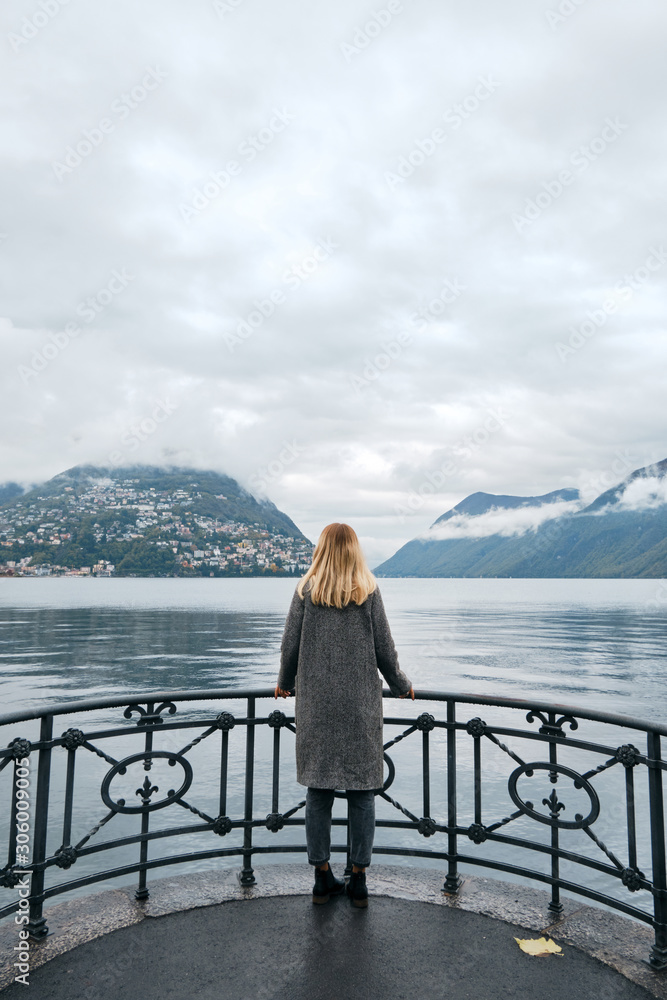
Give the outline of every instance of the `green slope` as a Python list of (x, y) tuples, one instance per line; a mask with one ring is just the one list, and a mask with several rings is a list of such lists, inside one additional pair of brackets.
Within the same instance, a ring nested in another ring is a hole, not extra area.
[(480, 539), (412, 540), (374, 571), (378, 576), (461, 577), (667, 577), (667, 507), (643, 512), (616, 512), (598, 516), (581, 513), (558, 519), (520, 537), (504, 538), (496, 535)]
[[(8, 509), (18, 500), (25, 504), (35, 503), (38, 510), (48, 507), (48, 500), (65, 496), (67, 492), (76, 497), (89, 489), (92, 480), (108, 478), (117, 483), (130, 479), (137, 490), (175, 491), (181, 489), (188, 491), (189, 499), (175, 506), (186, 507), (195, 514), (259, 525), (276, 533), (280, 532), (294, 538), (306, 538), (294, 522), (269, 501), (258, 501), (232, 478), (217, 472), (175, 467), (134, 466), (112, 469), (87, 465), (70, 468), (30, 491), (3, 504), (1, 510)], [(218, 499), (221, 494), (225, 500)]]
[(269, 501), (258, 501), (232, 478), (216, 472), (191, 469), (141, 466), (110, 469), (93, 466), (78, 466), (61, 473), (45, 483), (0, 505), (0, 565), (13, 563), (6, 572), (29, 572), (29, 567), (51, 571), (50, 566), (78, 570), (85, 566), (103, 572), (100, 561), (113, 565), (115, 575), (163, 576), (274, 575), (296, 574), (304, 562), (309, 562), (313, 547), (290, 518)]

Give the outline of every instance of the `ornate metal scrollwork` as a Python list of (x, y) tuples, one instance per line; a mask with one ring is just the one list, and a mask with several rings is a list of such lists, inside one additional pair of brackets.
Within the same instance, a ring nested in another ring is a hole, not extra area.
[(177, 708), (172, 702), (164, 701), (156, 708), (150, 711), (147, 705), (146, 709), (141, 705), (134, 703), (128, 706), (125, 710), (123, 714), (125, 718), (130, 719), (133, 712), (139, 713), (139, 717), (136, 721), (137, 726), (152, 725), (158, 725), (163, 724), (164, 720), (160, 714), (166, 709), (170, 715), (176, 714)]
[[(560, 811), (564, 810), (566, 808), (565, 804), (559, 801), (557, 790), (553, 789), (549, 797), (542, 799), (542, 804), (549, 807), (550, 811), (550, 815), (552, 819), (557, 819)], [(531, 802), (530, 804), (531, 808), (533, 807)]]
[(11, 751), (11, 755), (14, 760), (18, 761), (25, 757), (29, 756), (31, 749), (31, 744), (29, 740), (17, 737), (11, 741), (7, 745)]
[(425, 732), (429, 732), (433, 730), (435, 726), (435, 717), (427, 712), (420, 714), (415, 724), (418, 730)]
[(212, 827), (213, 832), (220, 836), (224, 836), (232, 830), (232, 822), (229, 817), (220, 815), (215, 820)]
[(418, 821), (417, 830), (422, 836), (427, 837), (434, 835), (437, 831), (437, 827), (435, 821), (431, 818), (427, 817), (423, 817)]
[(62, 733), (61, 738), (63, 747), (69, 750), (72, 750), (84, 744), (86, 739), (85, 734), (80, 729), (70, 728)]
[(643, 888), (642, 882), (645, 877), (643, 872), (636, 868), (624, 868), (621, 873), (621, 879), (622, 883), (630, 892), (634, 892)]
[[(159, 787), (156, 785), (152, 785), (150, 779), (146, 775), (143, 785), (136, 789), (135, 793), (137, 796), (141, 796), (143, 804), (145, 805), (149, 803), (153, 792), (159, 791)], [(172, 795), (174, 790), (169, 790)]]
[(392, 785), (395, 778), (395, 765), (391, 757), (385, 752), (383, 754), (383, 759), (387, 764), (389, 773), (382, 786), (382, 790), (385, 791)]
[[(563, 829), (582, 829), (594, 823), (599, 816), (600, 806), (598, 795), (592, 785), (579, 773), (563, 765), (547, 762), (531, 762), (516, 768), (509, 777), (508, 790), (511, 798), (520, 811), (541, 823)], [(555, 773), (569, 777), (577, 789), (583, 789), (590, 799), (590, 811), (586, 817), (577, 812), (573, 820), (560, 819), (557, 814), (566, 807), (559, 802), (555, 790), (548, 799), (543, 799), (542, 803), (549, 807), (549, 815), (538, 812), (533, 803), (522, 799), (517, 790), (518, 779), (522, 776), (532, 777), (535, 771), (546, 771), (551, 775)]]
[(482, 824), (474, 823), (469, 826), (467, 833), (470, 840), (477, 844), (483, 843), (487, 838), (487, 828)]
[(536, 710), (532, 710), (526, 714), (526, 720), (532, 723), (537, 718), (543, 723), (539, 730), (540, 734), (566, 738), (567, 734), (562, 729), (563, 724), (567, 723), (570, 729), (574, 730), (578, 729), (578, 723), (571, 715), (564, 715), (557, 719), (554, 716), (553, 721), (545, 717), (541, 711)]
[(23, 874), (8, 868), (0, 872), (0, 886), (7, 888), (13, 888), (20, 882), (23, 877)]
[(235, 718), (231, 713), (224, 711), (217, 716), (215, 721), (216, 727), (222, 731), (229, 731), (235, 727)]
[(266, 826), (269, 831), (275, 833), (282, 829), (284, 825), (284, 818), (282, 814), (277, 812), (266, 815)]
[(479, 717), (475, 717), (466, 723), (466, 732), (473, 737), (482, 737), (486, 732), (487, 727), (485, 721)]
[(631, 768), (635, 766), (639, 763), (640, 756), (640, 752), (633, 744), (625, 744), (618, 747), (614, 755), (616, 760), (623, 764), (625, 768)]
[[(113, 812), (130, 813), (139, 813), (164, 808), (182, 797), (187, 791), (192, 783), (193, 777), (192, 766), (186, 758), (174, 752), (168, 751), (145, 751), (127, 757), (117, 763), (108, 771), (103, 780), (100, 792), (104, 802)], [(140, 761), (144, 763), (161, 758), (166, 759), (172, 766), (178, 764), (182, 767), (184, 772), (183, 783), (178, 790), (169, 789), (166, 797), (155, 802), (149, 801), (153, 791), (159, 791), (158, 786), (151, 785), (149, 778), (145, 777), (143, 786), (137, 789), (136, 794), (142, 796), (142, 806), (127, 805), (123, 799), (113, 800), (110, 794), (110, 784), (118, 774), (125, 774), (129, 766)]]
[(267, 722), (269, 727), (275, 729), (279, 729), (286, 725), (287, 721), (286, 715), (281, 710), (274, 710), (268, 715)]
[(63, 869), (69, 869), (76, 861), (78, 857), (76, 849), (72, 846), (62, 846), (56, 852), (54, 858), (57, 866)]

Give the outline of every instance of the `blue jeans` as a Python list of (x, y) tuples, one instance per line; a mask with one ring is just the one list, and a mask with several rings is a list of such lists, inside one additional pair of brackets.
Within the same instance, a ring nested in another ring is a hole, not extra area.
[[(308, 858), (310, 865), (319, 866), (330, 860), (331, 818), (334, 795), (334, 789), (319, 789), (308, 787), (306, 799), (305, 824)], [(375, 830), (375, 796), (373, 790), (347, 790), (350, 837), (350, 861), (354, 865), (363, 869), (370, 864)]]

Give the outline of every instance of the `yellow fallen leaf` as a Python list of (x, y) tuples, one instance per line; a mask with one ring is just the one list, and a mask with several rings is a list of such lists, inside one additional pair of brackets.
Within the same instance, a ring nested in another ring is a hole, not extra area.
[(554, 942), (542, 937), (538, 939), (521, 939), (515, 938), (521, 950), (530, 955), (537, 957), (544, 957), (550, 954), (562, 954), (562, 948)]

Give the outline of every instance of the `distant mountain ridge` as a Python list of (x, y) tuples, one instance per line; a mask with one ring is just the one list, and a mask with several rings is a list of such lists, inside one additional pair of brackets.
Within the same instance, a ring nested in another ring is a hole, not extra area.
[(640, 480), (656, 479), (667, 482), (667, 458), (650, 466), (644, 467), (636, 470), (620, 483), (604, 492), (584, 510), (589, 514), (621, 502), (622, 497), (627, 491), (628, 487)]
[(475, 516), (486, 513), (496, 507), (501, 507), (505, 509), (515, 509), (521, 507), (552, 503), (561, 500), (573, 501), (579, 499), (579, 491), (575, 489), (561, 489), (541, 496), (525, 497), (506, 495), (497, 495), (480, 492), (473, 493), (437, 519), (432, 527), (449, 519), (459, 514), (465, 514)]
[(667, 575), (667, 459), (635, 471), (616, 486), (604, 492), (585, 507), (577, 491), (565, 489), (536, 497), (497, 496), (484, 493), (472, 494), (437, 519), (423, 535), (407, 543), (374, 570), (378, 577), (639, 577), (660, 578)]
[(41, 496), (47, 498), (60, 495), (69, 487), (75, 496), (88, 489), (92, 483), (109, 479), (115, 483), (133, 479), (138, 489), (166, 491), (190, 488), (194, 484), (197, 488), (191, 499), (197, 513), (228, 518), (249, 523), (258, 522), (264, 527), (283, 531), (296, 539), (305, 537), (293, 521), (267, 499), (257, 499), (234, 479), (222, 473), (185, 467), (133, 466), (114, 468), (83, 465), (73, 467), (13, 498), (29, 503)]
[(300, 575), (310, 562), (313, 546), (292, 520), (268, 500), (256, 498), (231, 477), (214, 471), (177, 467), (136, 466), (113, 468), (85, 465), (71, 468), (38, 486), (11, 496), (0, 504), (0, 571), (5, 575), (46, 575), (68, 573), (141, 576)]

